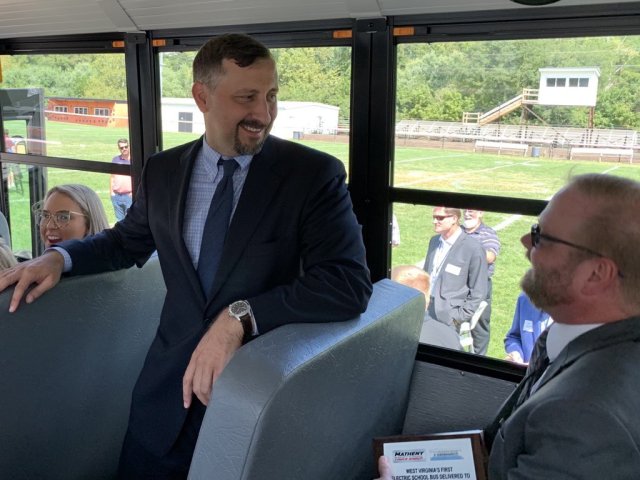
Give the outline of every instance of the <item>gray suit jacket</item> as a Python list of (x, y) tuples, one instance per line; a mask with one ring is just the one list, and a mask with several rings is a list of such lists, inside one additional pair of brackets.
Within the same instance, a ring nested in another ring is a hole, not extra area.
[[(485, 299), (487, 292), (487, 264), (484, 250), (479, 242), (462, 232), (449, 251), (443, 262), (438, 279), (432, 283), (432, 299), (427, 312), (429, 317), (449, 325), (455, 320), (460, 323), (469, 321), (478, 307), (481, 301)], [(435, 253), (439, 243), (440, 235), (436, 235), (430, 240), (424, 267), (424, 271), (431, 272)]]
[(629, 319), (604, 325), (582, 335), (569, 343), (547, 370), (534, 394), (507, 419), (496, 436), (491, 452), (489, 464), (489, 479), (640, 479), (640, 376), (637, 369), (640, 364), (640, 316)]

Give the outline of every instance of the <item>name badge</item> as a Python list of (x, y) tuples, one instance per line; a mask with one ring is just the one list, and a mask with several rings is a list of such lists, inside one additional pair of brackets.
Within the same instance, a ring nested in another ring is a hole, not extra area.
[(449, 263), (449, 264), (446, 265), (445, 270), (448, 273), (450, 273), (457, 276), (459, 275), (461, 271), (461, 267), (459, 267)]
[(528, 332), (533, 332), (533, 322), (530, 320), (525, 320), (523, 324), (523, 331)]

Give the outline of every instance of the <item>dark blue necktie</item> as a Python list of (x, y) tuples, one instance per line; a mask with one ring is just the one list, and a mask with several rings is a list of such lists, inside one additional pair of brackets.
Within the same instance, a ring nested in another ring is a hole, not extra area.
[(535, 384), (539, 381), (549, 365), (549, 359), (547, 355), (546, 345), (546, 341), (549, 330), (547, 329), (541, 333), (535, 344), (525, 376), (514, 391), (503, 404), (494, 421), (484, 429), (484, 437), (485, 447), (490, 451), (493, 441), (501, 426), (509, 417), (530, 395)]
[(204, 293), (207, 295), (212, 286), (219, 264), (233, 207), (233, 173), (239, 165), (235, 159), (225, 160), (221, 158), (218, 162), (218, 166), (222, 165), (224, 172), (223, 177), (217, 187), (212, 199), (203, 231), (197, 270)]

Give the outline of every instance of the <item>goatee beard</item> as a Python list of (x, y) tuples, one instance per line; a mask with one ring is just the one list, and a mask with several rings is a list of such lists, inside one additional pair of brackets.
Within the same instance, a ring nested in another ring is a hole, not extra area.
[[(234, 148), (238, 155), (254, 155), (260, 152), (268, 136), (272, 125), (266, 126), (258, 122), (245, 121), (238, 124), (234, 141)], [(254, 128), (264, 128), (265, 132), (263, 138), (253, 145), (245, 144), (240, 141), (239, 131), (242, 125)]]

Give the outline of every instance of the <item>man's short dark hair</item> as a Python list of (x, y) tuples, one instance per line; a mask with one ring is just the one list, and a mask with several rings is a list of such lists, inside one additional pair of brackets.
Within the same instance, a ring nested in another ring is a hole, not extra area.
[(253, 64), (258, 59), (273, 59), (268, 48), (258, 41), (249, 36), (242, 34), (226, 34), (210, 39), (201, 47), (193, 61), (193, 81), (203, 83), (211, 87), (215, 87), (217, 76), (224, 72), (222, 65), (224, 59), (232, 60), (240, 67), (246, 67)]
[(446, 215), (451, 215), (456, 217), (457, 218), (457, 222), (458, 224), (461, 218), (462, 218), (462, 214), (461, 209), (457, 208), (445, 207), (443, 207)]

